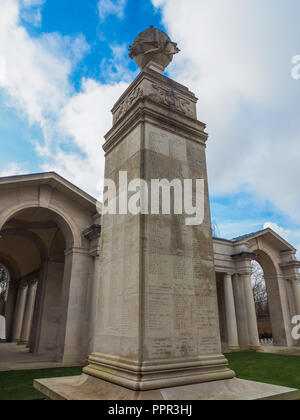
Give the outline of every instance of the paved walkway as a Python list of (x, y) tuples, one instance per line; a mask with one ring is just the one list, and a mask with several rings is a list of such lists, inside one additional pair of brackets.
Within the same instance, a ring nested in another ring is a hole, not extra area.
[(290, 348), (277, 346), (269, 345), (263, 345), (262, 348), (261, 352), (260, 350), (259, 352), (275, 354), (287, 355), (300, 356), (300, 347), (292, 347)]
[(52, 368), (61, 367), (80, 366), (80, 364), (65, 364), (56, 362), (48, 356), (32, 354), (25, 346), (19, 346), (14, 343), (0, 343), (0, 371), (21, 370)]
[[(80, 364), (65, 364), (56, 362), (47, 356), (41, 355), (31, 354), (25, 346), (19, 346), (14, 343), (0, 343), (0, 371), (21, 370), (52, 368), (60, 367), (83, 366)], [(288, 355), (300, 356), (300, 347), (287, 348), (285, 347), (279, 347), (265, 344), (260, 352), (266, 353)]]

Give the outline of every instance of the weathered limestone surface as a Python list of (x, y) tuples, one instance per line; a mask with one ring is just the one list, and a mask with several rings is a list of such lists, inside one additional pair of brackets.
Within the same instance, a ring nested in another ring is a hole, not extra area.
[(233, 379), (182, 386), (182, 387), (169, 388), (140, 392), (135, 391), (85, 375), (78, 377), (36, 380), (34, 387), (44, 394), (48, 399), (55, 400), (105, 400), (112, 401), (117, 400), (121, 401), (132, 400), (138, 401), (153, 400), (157, 401), (162, 400), (172, 401), (205, 400), (297, 400), (300, 396), (300, 391), (295, 389), (243, 380), (237, 379)]
[(196, 119), (196, 98), (188, 89), (153, 71), (146, 69), (138, 76), (113, 109), (114, 127), (105, 138), (106, 168), (105, 177), (113, 179), (118, 186), (118, 192), (123, 189), (118, 184), (120, 171), (128, 171), (128, 182), (139, 177), (148, 181), (152, 179), (205, 179), (205, 220), (201, 226), (185, 226), (185, 215), (103, 215), (100, 257), (101, 275), (100, 279), (98, 311), (95, 331), (94, 352), (89, 359), (89, 365), (83, 372), (132, 389), (144, 390), (234, 377), (234, 373), (228, 369), (226, 360), (221, 353), (217, 300), (207, 182), (205, 147), (207, 135), (204, 131), (205, 126)]

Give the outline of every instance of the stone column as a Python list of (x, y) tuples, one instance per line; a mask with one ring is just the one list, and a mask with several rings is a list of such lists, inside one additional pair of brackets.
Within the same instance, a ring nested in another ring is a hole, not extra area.
[(40, 270), (38, 278), (36, 296), (31, 329), (29, 340), (29, 347), (31, 353), (39, 353), (39, 348), (40, 338), (43, 310), (45, 291), (45, 287), (47, 279), (48, 267), (48, 262), (44, 261), (43, 260)]
[[(127, 194), (127, 187), (123, 172), (127, 172), (128, 182), (138, 179), (145, 180), (147, 186), (151, 187), (151, 180), (180, 180), (183, 186), (185, 179), (204, 180), (204, 190), (202, 196), (204, 203), (204, 220), (191, 221), (188, 215), (175, 213), (174, 209), (168, 214), (158, 214), (149, 207), (147, 211), (144, 197), (144, 208), (134, 214), (118, 207), (116, 216), (103, 213), (100, 256), (100, 272), (94, 352), (89, 359), (89, 366), (84, 369), (85, 373), (134, 390), (147, 390), (233, 378), (235, 374), (228, 367), (227, 362), (222, 354), (221, 347), (208, 190), (205, 146), (207, 139), (204, 124), (196, 119), (196, 96), (185, 87), (150, 69), (144, 69), (119, 100), (113, 109), (114, 125), (106, 137), (104, 148), (106, 155), (105, 178), (115, 181), (117, 195)], [(128, 194), (129, 201), (138, 204), (130, 190)]]
[(294, 279), (296, 280), (292, 280), (293, 293), (294, 297), (295, 307), (297, 314), (295, 315), (300, 315), (300, 286), (299, 279)]
[(24, 315), (19, 343), (21, 345), (25, 344), (26, 346), (29, 342), (30, 332), (31, 329), (33, 313), (34, 309), (36, 294), (37, 286), (37, 282), (33, 282), (28, 285), (28, 288), (25, 308)]
[(58, 345), (57, 360), (61, 360), (65, 363), (72, 363), (86, 361), (88, 352), (89, 320), (89, 303), (87, 298), (88, 294), (89, 277), (90, 273), (90, 261), (89, 250), (81, 248), (72, 248), (65, 253), (65, 264), (61, 303), (61, 310), (57, 318), (60, 325), (58, 335)]
[(99, 243), (100, 245), (101, 224), (100, 226), (101, 220), (99, 216), (95, 216), (95, 223), (87, 228), (83, 233), (84, 237), (88, 239), (90, 248), (89, 253), (92, 263), (92, 268), (90, 278), (90, 282), (88, 294), (89, 298), (90, 306), (89, 333), (88, 342), (89, 355), (93, 352), (94, 348), (95, 332), (96, 320), (97, 308), (99, 296), (98, 297), (100, 274), (100, 262), (99, 258), (100, 254)]
[(227, 324), (228, 342), (228, 346), (230, 351), (240, 351), (238, 336), (237, 323), (236, 317), (235, 304), (233, 292), (232, 280), (232, 276), (229, 274), (225, 274), (224, 279), (224, 290), (225, 300), (226, 320)]
[(28, 287), (29, 286), (20, 284), (19, 287), (18, 291), (18, 295), (15, 310), (14, 321), (13, 326), (12, 341), (17, 343), (20, 339), (22, 326), (23, 322), (26, 299)]
[(251, 279), (251, 273), (246, 273), (248, 274), (243, 274), (243, 278), (245, 287), (245, 301), (247, 310), (248, 322), (249, 339), (250, 345), (250, 350), (259, 350), (261, 347), (259, 339), (257, 319), (254, 299), (252, 286)]
[(18, 292), (18, 282), (11, 278), (10, 277), (8, 292), (7, 300), (5, 306), (6, 329), (6, 336), (7, 342), (11, 342), (12, 340), (13, 327), (15, 308)]
[(234, 298), (235, 296), (235, 304), (238, 333), (239, 341), (239, 345), (242, 350), (249, 350), (249, 340), (248, 325), (248, 321), (247, 310), (245, 300), (245, 288), (242, 276), (235, 274), (232, 279)]
[(100, 266), (99, 255), (97, 255), (94, 259), (94, 268), (93, 283), (91, 300), (90, 313), (90, 323), (89, 346), (89, 351), (91, 354), (94, 350), (95, 331), (96, 317), (97, 312), (98, 296), (100, 272)]

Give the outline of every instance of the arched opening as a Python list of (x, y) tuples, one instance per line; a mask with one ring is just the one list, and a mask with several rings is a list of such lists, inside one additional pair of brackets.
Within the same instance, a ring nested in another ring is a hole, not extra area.
[(282, 346), (287, 346), (287, 340), (284, 323), (283, 308), (282, 310), (279, 286), (279, 279), (276, 265), (271, 256), (261, 249), (253, 252), (255, 255), (255, 259), (252, 263), (253, 270), (252, 281), (254, 292), (254, 300), (255, 300), (259, 334), (261, 339), (272, 340), (273, 345)]
[(273, 344), (273, 337), (271, 321), (270, 313), (269, 309), (268, 294), (263, 269), (259, 263), (255, 259), (252, 262), (252, 278), (251, 276), (252, 283), (255, 306), (257, 319), (258, 331), (260, 340), (262, 344)]
[(5, 311), (5, 307), (7, 299), (9, 283), (9, 272), (6, 267), (2, 264), (0, 262), (0, 343), (6, 341), (6, 326)]
[(3, 311), (3, 315), (8, 321), (6, 325), (6, 337), (10, 344), (11, 351), (15, 353), (13, 358), (20, 358), (29, 353), (45, 357), (50, 361), (61, 361), (64, 343), (60, 338), (65, 336), (65, 320), (63, 302), (64, 284), (69, 272), (65, 262), (65, 251), (74, 245), (74, 241), (71, 229), (62, 217), (51, 210), (38, 207), (23, 209), (12, 215), (3, 225), (0, 234), (0, 261), (8, 267), (11, 274), (8, 288), (6, 290), (6, 301)]

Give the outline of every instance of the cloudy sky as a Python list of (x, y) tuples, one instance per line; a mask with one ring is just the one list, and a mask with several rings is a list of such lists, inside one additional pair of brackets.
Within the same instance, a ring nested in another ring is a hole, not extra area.
[(182, 50), (168, 69), (168, 76), (188, 86), (199, 97), (198, 112), (199, 119), (207, 123), (210, 136), (208, 147), (208, 163), (213, 222), (218, 225), (219, 236), (229, 238), (270, 226), (300, 249), (300, 196), (299, 191), (300, 169), (300, 79), (291, 76), (298, 74), (292, 59), (300, 54), (300, 0), (58, 0), (0, 0), (0, 176), (47, 171), (55, 171), (96, 197), (100, 193), (104, 162), (102, 149), (103, 137), (111, 126), (110, 108), (139, 72), (128, 56), (128, 47), (140, 31), (152, 25), (167, 31)]

